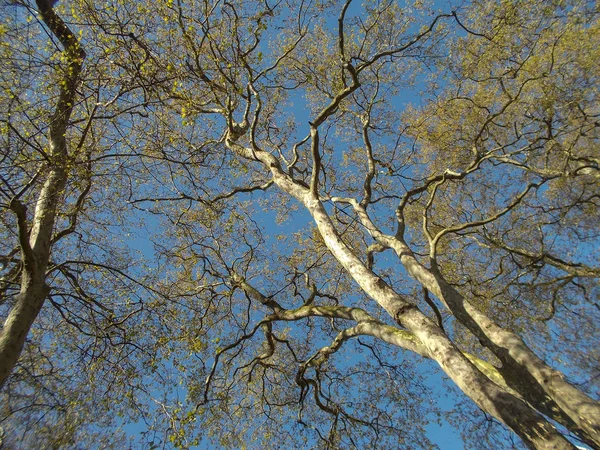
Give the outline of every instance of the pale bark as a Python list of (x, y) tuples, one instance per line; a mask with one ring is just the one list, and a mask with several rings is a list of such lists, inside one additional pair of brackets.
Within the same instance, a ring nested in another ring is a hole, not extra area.
[(319, 201), (306, 198), (305, 204), (313, 216), (321, 235), (330, 251), (365, 292), (386, 310), (396, 321), (414, 334), (425, 346), (432, 357), (464, 393), (470, 397), (478, 406), (511, 428), (532, 448), (572, 448), (571, 444), (547, 421), (523, 402), (502, 389), (487, 378), (461, 353), (447, 337), (442, 330), (413, 305), (397, 294), (382, 280), (365, 267), (362, 263), (345, 245), (337, 234), (323, 206)]
[[(321, 236), (330, 252), (367, 295), (376, 301), (398, 323), (414, 335), (425, 347), (428, 353), (442, 368), (461, 390), (466, 394), (482, 409), (513, 430), (532, 448), (574, 448), (535, 408), (503, 389), (482, 373), (450, 340), (442, 330), (413, 304), (396, 292), (364, 264), (340, 238), (319, 197), (319, 178), (321, 167), (318, 127), (333, 114), (342, 100), (360, 87), (357, 70), (349, 63), (343, 61), (343, 66), (351, 76), (353, 82), (341, 90), (310, 124), (312, 143), (312, 169), (309, 186), (283, 171), (277, 158), (268, 152), (260, 149), (254, 140), (254, 128), (260, 112), (260, 98), (252, 87), (258, 103), (251, 126), (247, 111), (241, 124), (235, 124), (230, 119), (225, 143), (232, 151), (245, 158), (262, 163), (270, 171), (274, 181), (280, 188), (303, 204), (312, 216)], [(542, 386), (547, 397), (555, 396), (568, 415), (567, 426), (575, 423), (586, 432), (582, 436), (593, 435), (595, 403), (562, 379), (555, 381), (551, 375), (556, 373), (535, 356), (517, 336), (500, 328), (470, 304), (434, 270), (428, 269), (418, 262), (402, 238), (403, 222), (396, 236), (385, 236), (372, 224), (366, 212), (370, 194), (369, 176), (365, 181), (365, 199), (360, 204), (353, 199), (340, 199), (353, 204), (363, 224), (380, 245), (394, 249), (407, 271), (423, 286), (443, 301), (458, 320), (468, 326), (506, 364), (502, 376), (508, 375), (511, 362), (518, 366), (521, 372)], [(248, 147), (238, 144), (238, 140), (247, 133), (250, 127), (250, 143)], [(544, 413), (548, 411), (542, 399), (534, 406)], [(523, 387), (510, 385), (525, 398), (532, 397), (531, 393), (523, 396)], [(550, 385), (554, 382), (562, 386), (558, 389)], [(571, 399), (561, 395), (568, 391)]]
[(499, 358), (503, 365), (500, 371), (510, 386), (537, 409), (578, 434), (587, 443), (594, 446), (600, 446), (600, 404), (592, 399), (568, 382), (561, 373), (551, 368), (530, 349), (519, 336), (502, 328), (463, 297), (455, 288), (448, 284), (438, 270), (427, 268), (417, 260), (400, 235), (394, 236), (384, 235), (372, 222), (363, 207), (350, 199), (343, 199), (353, 205), (363, 224), (374, 238), (385, 247), (392, 248), (409, 274), (442, 301), (458, 321), (464, 325), (487, 347)]
[(57, 104), (50, 123), (49, 142), (50, 151), (46, 179), (40, 190), (30, 228), (27, 222), (27, 214), (25, 206), (15, 197), (11, 202), (11, 209), (16, 213), (19, 230), (19, 240), (23, 264), (20, 285), (20, 290), (0, 332), (0, 387), (2, 387), (18, 361), (30, 329), (40, 311), (49, 292), (49, 288), (45, 282), (45, 273), (50, 257), (53, 233), (58, 209), (62, 201), (68, 176), (68, 157), (66, 133), (76, 96), (76, 90), (85, 54), (79, 43), (71, 31), (49, 6), (46, 2), (37, 1), (43, 21), (63, 45), (66, 65)]
[[(243, 278), (236, 274), (233, 278), (236, 285), (240, 286), (249, 297), (272, 309), (274, 313), (268, 316), (265, 320), (272, 321), (295, 321), (310, 317), (322, 317), (342, 319), (355, 321), (356, 325), (351, 328), (353, 336), (365, 335), (374, 337), (392, 345), (408, 350), (426, 358), (432, 359), (426, 347), (410, 332), (384, 323), (376, 319), (361, 308), (340, 306), (328, 306), (308, 304), (295, 309), (284, 309), (272, 298), (264, 295), (251, 285)], [(464, 352), (463, 353), (475, 367), (495, 383), (513, 395), (520, 396), (517, 392), (511, 389), (502, 375), (494, 365), (472, 354)]]
[(395, 249), (405, 268), (412, 275), (445, 304), (455, 317), (472, 332), (499, 358), (503, 365), (500, 371), (511, 387), (521, 394), (524, 398), (538, 409), (569, 428), (590, 444), (600, 445), (600, 404), (592, 399), (568, 382), (561, 373), (551, 368), (530, 349), (519, 336), (502, 328), (468, 301), (453, 287), (447, 283), (439, 273), (428, 269), (418, 263), (406, 245), (397, 245)]
[(518, 398), (512, 395), (493, 382), (477, 369), (461, 351), (452, 343), (441, 329), (415, 306), (397, 293), (379, 277), (366, 267), (341, 239), (320, 200), (316, 198), (313, 191), (296, 182), (283, 171), (277, 159), (269, 153), (257, 148), (248, 148), (238, 144), (236, 139), (227, 139), (226, 144), (231, 150), (246, 158), (260, 162), (269, 168), (275, 183), (285, 192), (299, 200), (307, 209), (312, 216), (323, 239), (330, 252), (362, 289), (382, 307), (401, 325), (408, 329), (425, 347), (427, 351), (459, 388), (475, 402), (480, 408), (506, 425), (519, 435), (530, 448), (541, 449), (570, 449), (574, 448), (546, 419)]

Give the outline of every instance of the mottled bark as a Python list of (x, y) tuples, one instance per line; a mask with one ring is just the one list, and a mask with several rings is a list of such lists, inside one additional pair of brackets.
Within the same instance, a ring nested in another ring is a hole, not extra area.
[(431, 356), (460, 389), (474, 401), (480, 408), (504, 423), (519, 435), (529, 447), (542, 449), (548, 448), (574, 448), (571, 444), (543, 417), (521, 400), (507, 392), (484, 376), (448, 338), (441, 329), (415, 306), (399, 295), (371, 271), (367, 269), (342, 241), (337, 234), (323, 206), (319, 201), (306, 199), (305, 204), (313, 216), (322, 237), (331, 252), (363, 290), (389, 313), (396, 321), (414, 334), (427, 348)]
[(567, 381), (561, 373), (551, 368), (530, 349), (518, 335), (502, 328), (463, 297), (455, 288), (448, 284), (438, 272), (426, 268), (417, 262), (407, 246), (395, 244), (394, 247), (406, 270), (442, 301), (457, 319), (464, 325), (487, 347), (502, 361), (501, 373), (512, 389), (518, 392), (530, 403), (539, 410), (576, 433), (588, 444), (600, 447), (600, 404), (592, 399)]
[(568, 382), (561, 373), (551, 368), (530, 349), (519, 336), (501, 327), (480, 311), (466, 299), (452, 286), (446, 282), (435, 266), (430, 270), (417, 260), (408, 246), (402, 239), (401, 233), (395, 236), (384, 235), (373, 223), (364, 208), (352, 199), (338, 199), (352, 204), (362, 223), (382, 247), (393, 249), (408, 273), (423, 286), (441, 300), (457, 320), (467, 327), (476, 337), (500, 359), (502, 367), (499, 371), (510, 386), (539, 411), (555, 420), (569, 429), (591, 446), (600, 447), (600, 404), (592, 399)]
[(62, 201), (67, 180), (69, 159), (66, 136), (68, 124), (76, 97), (76, 90), (85, 54), (74, 34), (56, 14), (47, 3), (38, 1), (38, 5), (43, 21), (63, 45), (66, 65), (58, 99), (49, 129), (49, 161), (46, 169), (46, 179), (40, 190), (30, 228), (28, 224), (26, 207), (15, 197), (11, 202), (11, 208), (17, 217), (20, 247), (23, 267), (20, 284), (20, 290), (0, 332), (0, 387), (2, 387), (18, 361), (30, 329), (38, 315), (48, 294), (49, 289), (45, 282), (45, 274), (51, 254), (52, 238), (58, 209)]
[(312, 216), (325, 243), (331, 253), (363, 290), (381, 306), (402, 326), (408, 329), (424, 345), (432, 359), (436, 361), (453, 382), (483, 410), (513, 430), (530, 448), (541, 449), (570, 449), (574, 448), (547, 420), (519, 398), (512, 395), (493, 382), (474, 366), (470, 361), (450, 340), (441, 329), (415, 306), (396, 292), (379, 277), (366, 267), (340, 238), (323, 205), (310, 189), (295, 181), (283, 171), (278, 161), (273, 155), (256, 148), (252, 149), (239, 145), (235, 140), (229, 139), (225, 142), (229, 148), (241, 156), (260, 162), (270, 169), (274, 182), (285, 192), (302, 202)]

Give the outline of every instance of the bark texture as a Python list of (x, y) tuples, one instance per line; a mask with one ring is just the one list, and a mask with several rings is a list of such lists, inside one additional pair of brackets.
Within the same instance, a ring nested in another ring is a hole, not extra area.
[(284, 191), (302, 202), (312, 216), (325, 243), (331, 253), (361, 288), (393, 317), (396, 322), (414, 334), (426, 348), (431, 358), (435, 360), (456, 385), (483, 410), (513, 430), (532, 449), (574, 449), (573, 445), (564, 438), (551, 423), (522, 400), (503, 389), (488, 378), (454, 345), (442, 330), (413, 304), (397, 293), (379, 277), (365, 266), (362, 262), (340, 238), (323, 205), (314, 192), (315, 182), (311, 183), (312, 190), (296, 182), (282, 170), (280, 164), (274, 156), (262, 150), (243, 147), (233, 140), (227, 140), (227, 146), (241, 156), (261, 162), (270, 169), (274, 182)]
[(26, 208), (17, 196), (12, 199), (10, 206), (17, 218), (22, 264), (20, 290), (0, 332), (0, 387), (3, 386), (18, 360), (23, 349), (29, 331), (40, 311), (49, 292), (49, 288), (45, 282), (46, 269), (50, 259), (53, 235), (57, 213), (61, 204), (68, 175), (69, 156), (67, 138), (67, 130), (77, 94), (76, 89), (84, 60), (85, 53), (73, 33), (46, 1), (38, 1), (38, 6), (43, 21), (64, 47), (65, 66), (60, 91), (54, 113), (49, 126), (49, 156), (47, 166), (42, 169), (45, 174), (45, 181), (40, 189), (30, 227)]

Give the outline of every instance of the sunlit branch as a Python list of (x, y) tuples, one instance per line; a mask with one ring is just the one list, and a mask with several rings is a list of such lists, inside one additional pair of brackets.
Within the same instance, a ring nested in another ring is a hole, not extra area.
[(245, 278), (236, 273), (233, 272), (232, 279), (234, 286), (239, 286), (249, 297), (270, 308), (275, 312), (283, 310), (283, 309), (276, 301), (271, 298), (266, 296), (261, 293), (247, 282)]
[[(260, 116), (262, 109), (262, 101), (258, 92), (253, 86), (252, 82), (248, 82), (249, 99), (253, 95), (256, 99), (256, 105), (251, 123), (250, 124), (250, 142), (254, 150), (260, 150), (256, 142), (256, 134)], [(250, 102), (248, 99), (246, 110), (244, 116), (244, 121), (247, 121), (247, 117), (249, 113)]]
[(341, 10), (340, 15), (338, 19), (338, 48), (340, 56), (340, 60), (342, 64), (341, 76), (344, 86), (347, 86), (345, 72), (343, 64), (349, 62), (346, 56), (345, 49), (345, 43), (344, 26), (345, 16), (346, 12), (352, 1), (353, 0), (347, 0)]
[(376, 253), (380, 253), (388, 249), (388, 247), (386, 247), (380, 243), (376, 242), (368, 246), (366, 253), (367, 259), (366, 266), (371, 270), (373, 269), (374, 261), (374, 254)]
[(286, 164), (287, 166), (288, 174), (293, 177), (293, 171), (299, 159), (299, 157), (298, 148), (305, 143), (310, 139), (310, 134), (303, 139), (301, 141), (294, 144), (292, 149), (293, 157), (293, 158), (290, 164), (284, 159), (286, 158), (282, 158)]
[(439, 187), (446, 182), (445, 173), (440, 181), (434, 183), (429, 196), (427, 203), (423, 209), (422, 218), (422, 229), (424, 234), (427, 238), (429, 242), (431, 249), (435, 248), (432, 244), (433, 242), (433, 238), (430, 232), (428, 223), (429, 219), (429, 212), (434, 201)]
[[(423, 266), (416, 258), (405, 242), (397, 236), (389, 236), (382, 233), (372, 222), (364, 209), (353, 199), (332, 199), (332, 201), (343, 201), (352, 205), (359, 216), (363, 225), (375, 239), (383, 245), (393, 249), (408, 272), (424, 287), (436, 295), (461, 323), (465, 325), (503, 361), (513, 362), (513, 358), (518, 358), (520, 363), (527, 362), (526, 375), (535, 378), (554, 373), (553, 369), (547, 366), (526, 347), (525, 343), (512, 333), (501, 328), (488, 317), (477, 309), (460, 294), (454, 287), (449, 285), (435, 268), (429, 269)], [(570, 419), (558, 409), (552, 415), (562, 423), (569, 423)], [(546, 378), (546, 385), (542, 386), (553, 400), (553, 387), (549, 386)], [(592, 409), (593, 405), (584, 394), (579, 393), (588, 406)], [(510, 347), (511, 355), (504, 350), (507, 340), (511, 342)], [(528, 395), (519, 389), (519, 398), (528, 399)], [(546, 411), (547, 407), (536, 403), (536, 408)], [(507, 376), (508, 372), (503, 366), (501, 370), (503, 376)], [(517, 389), (511, 381), (509, 391)], [(564, 389), (572, 389), (571, 385), (565, 385)], [(531, 186), (522, 195), (526, 195)], [(537, 379), (532, 383), (540, 383)]]

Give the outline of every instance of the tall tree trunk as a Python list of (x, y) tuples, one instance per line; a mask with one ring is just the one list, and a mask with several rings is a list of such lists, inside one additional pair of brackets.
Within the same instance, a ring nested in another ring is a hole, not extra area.
[(443, 331), (414, 305), (406, 300), (364, 265), (360, 259), (353, 253), (341, 239), (321, 202), (316, 197), (315, 193), (295, 181), (284, 172), (276, 158), (263, 150), (246, 148), (229, 139), (225, 142), (231, 150), (246, 158), (260, 162), (270, 169), (274, 181), (283, 191), (299, 200), (307, 209), (312, 216), (325, 243), (331, 253), (363, 290), (381, 306), (401, 325), (405, 327), (421, 340), (432, 357), (460, 389), (476, 403), (481, 409), (505, 424), (524, 440), (527, 446), (534, 449), (574, 449), (573, 445), (569, 442), (556, 430), (554, 426), (522, 400), (512, 395), (490, 380), (475, 367), (450, 340)]
[(569, 449), (574, 448), (548, 421), (520, 399), (512, 395), (491, 381), (476, 368), (449, 339), (441, 329), (415, 306), (404, 299), (371, 271), (355, 256), (339, 237), (328, 215), (320, 201), (311, 199), (304, 202), (314, 219), (322, 237), (330, 251), (365, 292), (379, 304), (400, 324), (416, 335), (427, 348), (431, 356), (459, 388), (483, 410), (511, 428), (530, 448), (543, 449)]
[(510, 386), (539, 411), (566, 427), (580, 437), (583, 441), (596, 448), (600, 448), (600, 404), (568, 382), (561, 373), (551, 368), (530, 349), (519, 336), (502, 328), (463, 297), (454, 287), (447, 283), (435, 266), (431, 269), (426, 268), (414, 256), (407, 244), (403, 241), (401, 231), (395, 236), (384, 235), (373, 223), (362, 206), (355, 202), (351, 202), (362, 223), (376, 240), (385, 247), (393, 249), (408, 273), (423, 286), (441, 300), (457, 320), (467, 327), (477, 338), (499, 358), (503, 365), (499, 371)]
[(439, 272), (428, 269), (419, 263), (404, 243), (396, 239), (392, 246), (406, 269), (410, 274), (444, 303), (458, 321), (464, 325), (488, 348), (498, 357), (503, 364), (499, 370), (511, 387), (536, 408), (580, 436), (587, 443), (595, 447), (600, 447), (600, 404), (569, 383), (560, 372), (550, 367), (533, 352), (518, 335), (502, 328), (463, 297), (454, 287), (447, 283)]
[(76, 90), (85, 54), (74, 34), (51, 8), (47, 2), (38, 0), (37, 4), (44, 22), (63, 45), (66, 64), (56, 107), (50, 123), (49, 142), (49, 165), (46, 180), (41, 188), (32, 221), (31, 229), (29, 229), (26, 208), (17, 197), (12, 199), (10, 206), (17, 218), (22, 260), (21, 288), (0, 332), (0, 387), (2, 387), (18, 361), (30, 329), (38, 315), (50, 290), (45, 283), (45, 273), (50, 258), (53, 234), (57, 212), (62, 201), (68, 176), (68, 165), (69, 159), (66, 134), (76, 97)]

